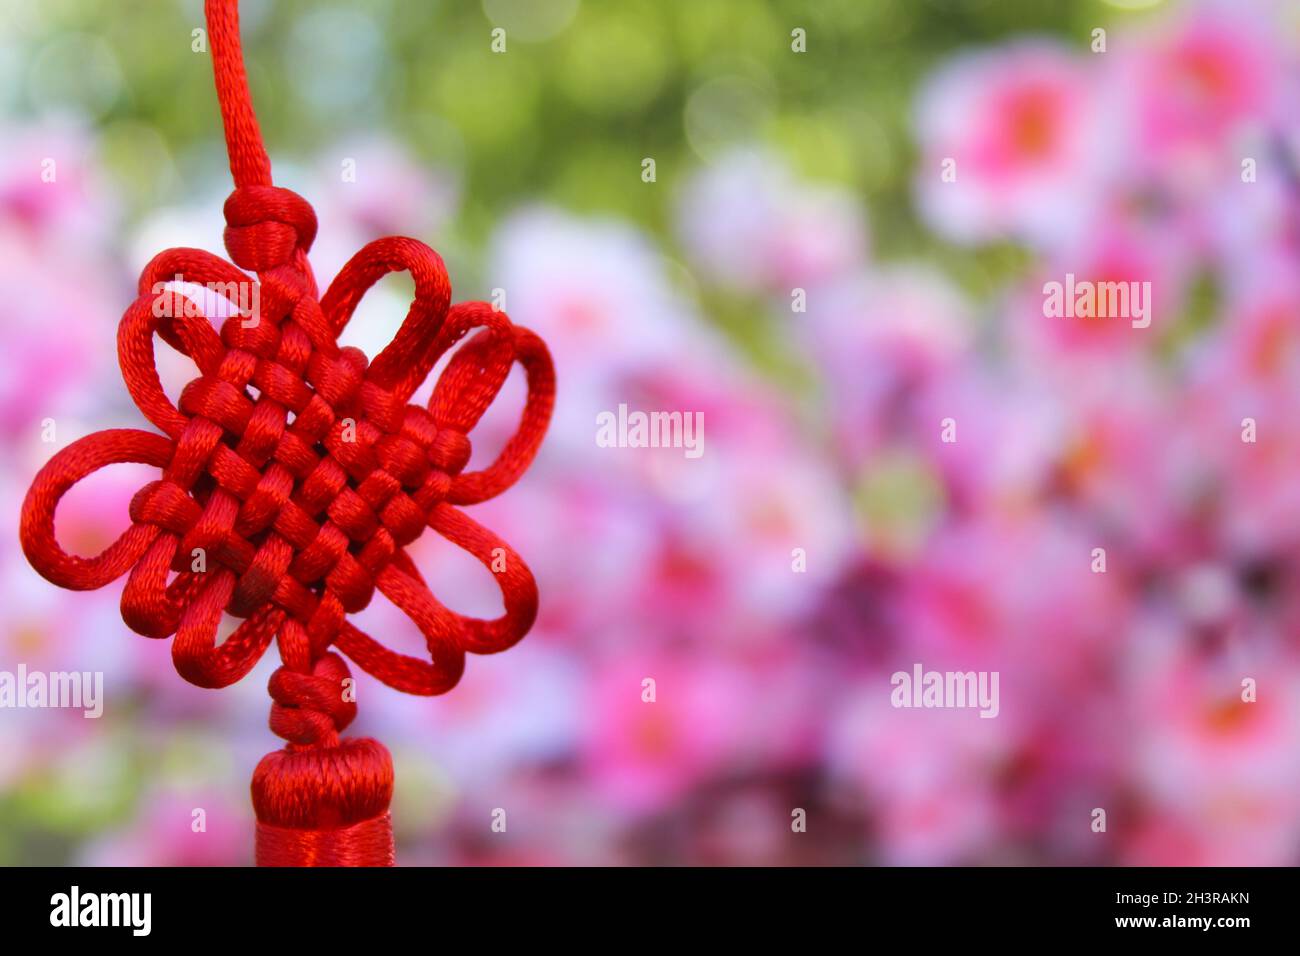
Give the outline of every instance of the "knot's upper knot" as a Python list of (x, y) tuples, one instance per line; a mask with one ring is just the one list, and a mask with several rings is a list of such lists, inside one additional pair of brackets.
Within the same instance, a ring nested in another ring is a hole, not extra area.
[(458, 475), (468, 462), (471, 454), (471, 444), (469, 438), (463, 433), (454, 429), (445, 428), (438, 431), (429, 447), (429, 459), (436, 468), (450, 475)]
[(355, 718), (357, 708), (350, 684), (350, 672), (341, 657), (331, 651), (315, 661), (312, 674), (303, 674), (281, 667), (274, 672), (269, 683), (269, 691), (274, 701), (271, 711), (270, 725), (273, 732), (292, 743), (300, 745), (333, 746), (337, 744), (337, 734)]
[(317, 224), (314, 212), (306, 200), (290, 190), (272, 186), (237, 187), (225, 203), (224, 210), (227, 226), (224, 234), (225, 244), (233, 262), (247, 271), (262, 273), (288, 263), (297, 249), (307, 252), (315, 238)]

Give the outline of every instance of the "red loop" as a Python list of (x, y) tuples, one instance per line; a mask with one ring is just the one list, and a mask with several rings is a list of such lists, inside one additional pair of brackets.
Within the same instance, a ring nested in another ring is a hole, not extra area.
[(123, 574), (142, 557), (158, 533), (157, 527), (135, 523), (97, 557), (89, 559), (66, 554), (55, 537), (54, 518), (59, 500), (78, 481), (105, 466), (117, 463), (141, 463), (162, 467), (171, 462), (174, 444), (164, 437), (136, 430), (110, 430), (81, 438), (56, 454), (37, 474), (23, 504), (20, 525), (20, 539), (25, 554), (32, 565), (42, 576), (59, 586), (75, 590), (94, 590)]
[(447, 346), (440, 338), (449, 307), (451, 289), (445, 266), (440, 256), (425, 244), (409, 238), (389, 237), (369, 243), (345, 265), (321, 299), (321, 310), (336, 336), (342, 333), (362, 296), (383, 276), (396, 271), (408, 271), (415, 284), (415, 295), (408, 313), (393, 340), (371, 363), (367, 378), (382, 391), (391, 393), (399, 403), (407, 402)]

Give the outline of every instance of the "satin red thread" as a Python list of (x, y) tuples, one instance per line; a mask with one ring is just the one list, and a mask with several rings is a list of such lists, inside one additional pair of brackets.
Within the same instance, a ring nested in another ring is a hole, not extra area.
[[(125, 624), (149, 638), (173, 637), (172, 656), (180, 676), (201, 687), (220, 688), (244, 677), (275, 639), (282, 663), (270, 679), (271, 729), (288, 743), (261, 760), (252, 783), (259, 865), (392, 865), (393, 845), (388, 809), (393, 785), (392, 758), (379, 742), (338, 736), (356, 715), (344, 657), (398, 691), (428, 695), (448, 692), (462, 675), (465, 653), (501, 652), (519, 641), (535, 621), (538, 597), (532, 573), (511, 547), (460, 509), (506, 491), (529, 466), (543, 438), (553, 407), (556, 378), (542, 339), (484, 303), (450, 304), (450, 282), (439, 254), (412, 238), (384, 238), (363, 247), (320, 297), (306, 256), (317, 231), (314, 211), (304, 199), (275, 185), (251, 103), (242, 59), (235, 0), (205, 0), (216, 86), (235, 189), (225, 204), (227, 261), (198, 249), (167, 249), (148, 264), (118, 330), (118, 356), (127, 389), (143, 414), (162, 434), (125, 429), (94, 433), (64, 448), (37, 474), (23, 504), (20, 535), (25, 555), (41, 575), (66, 589), (94, 589), (127, 574), (120, 607)], [(57, 503), (74, 484), (100, 468), (122, 461), (149, 464), (162, 470), (130, 503), (131, 526), (98, 557), (67, 555), (54, 536)], [(504, 614), (491, 621), (461, 616), (437, 601), (405, 550), (428, 527), (473, 555), (493, 573), (503, 594)], [(362, 296), (383, 274), (407, 270), (415, 281), (415, 298), (393, 341), (370, 363), (359, 350), (336, 343)], [(473, 429), (517, 362), (525, 371), (528, 392), (517, 430), (492, 465), (466, 473)], [(424, 635), (429, 661), (395, 652), (351, 624), (346, 616), (367, 606), (377, 591), (401, 609)], [(218, 290), (250, 290), (256, 274), (259, 309), (227, 317), (217, 332), (199, 301), (174, 287), (175, 278)], [(193, 360), (199, 372), (173, 404), (161, 387), (155, 361), (155, 335)], [(452, 355), (425, 407), (409, 399), (442, 356), (469, 336)], [(225, 642), (216, 643), (223, 611), (243, 620)]]
[(275, 827), (259, 822), (257, 826), (256, 856), (259, 866), (358, 866), (393, 865), (394, 855), (390, 815), (386, 811), (382, 816), (361, 822), (353, 826), (336, 830), (305, 830)]

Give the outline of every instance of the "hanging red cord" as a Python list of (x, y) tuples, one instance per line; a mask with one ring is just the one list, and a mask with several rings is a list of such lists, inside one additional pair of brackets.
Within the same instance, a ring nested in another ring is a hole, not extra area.
[[(121, 602), (123, 621), (145, 637), (171, 637), (174, 663), (181, 676), (200, 687), (221, 688), (248, 674), (274, 637), (283, 663), (270, 678), (271, 729), (288, 744), (263, 758), (252, 779), (258, 865), (393, 865), (391, 757), (378, 741), (338, 737), (356, 715), (347, 665), (332, 646), (384, 683), (411, 694), (436, 695), (452, 689), (463, 671), (465, 652), (495, 653), (513, 646), (530, 629), (537, 611), (537, 590), (530, 570), (508, 545), (457, 508), (492, 498), (512, 485), (529, 466), (543, 438), (553, 408), (555, 380), (550, 356), (542, 340), (485, 303), (450, 304), (450, 282), (438, 253), (411, 238), (385, 238), (369, 244), (348, 262), (321, 298), (307, 260), (317, 223), (309, 203), (274, 184), (249, 95), (240, 46), (236, 0), (205, 0), (215, 76), (235, 190), (225, 204), (225, 243), (233, 264), (198, 249), (170, 249), (153, 258), (140, 277), (139, 295), (119, 324), (118, 351), (125, 384), (141, 412), (164, 434), (114, 429), (90, 435), (64, 448), (38, 473), (23, 504), (20, 534), (24, 552), (37, 571), (56, 585), (79, 590), (99, 588), (129, 571)], [(163, 474), (136, 494), (129, 509), (132, 526), (96, 558), (69, 556), (57, 543), (54, 526), (58, 501), (76, 482), (102, 467), (125, 461), (158, 466)], [(469, 619), (446, 608), (433, 596), (405, 549), (428, 526), (492, 569), (503, 594), (504, 614), (496, 620)], [(415, 279), (415, 298), (395, 338), (373, 361), (337, 341), (362, 296), (382, 275), (404, 269)], [(470, 432), (498, 393), (515, 361), (525, 369), (528, 393), (518, 429), (491, 466), (469, 473)], [(426, 638), (429, 662), (392, 651), (352, 625), (346, 616), (367, 606), (377, 589), (410, 618)], [(177, 279), (209, 288), (250, 290), (256, 280), (259, 312), (230, 315), (217, 333), (198, 301), (164, 285)], [(155, 364), (154, 333), (194, 361), (199, 372), (174, 405), (162, 390)], [(441, 356), (473, 330), (478, 330), (450, 359), (426, 408), (407, 403)], [(223, 611), (244, 620), (220, 646), (215, 642)]]

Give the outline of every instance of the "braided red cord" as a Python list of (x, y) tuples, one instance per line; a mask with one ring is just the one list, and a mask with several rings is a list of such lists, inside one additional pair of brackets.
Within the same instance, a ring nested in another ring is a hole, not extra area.
[[(223, 687), (245, 676), (275, 638), (283, 664), (270, 679), (271, 729), (289, 744), (261, 760), (253, 779), (258, 865), (392, 865), (393, 845), (388, 809), (393, 783), (392, 761), (383, 745), (368, 739), (339, 740), (357, 709), (344, 687), (350, 671), (333, 646), (374, 677), (401, 691), (432, 696), (453, 688), (463, 671), (465, 652), (494, 653), (516, 644), (535, 621), (538, 594), (530, 571), (513, 549), (456, 507), (486, 500), (511, 487), (532, 461), (548, 424), (554, 401), (554, 370), (544, 342), (483, 302), (451, 305), (449, 277), (437, 252), (410, 238), (385, 238), (363, 247), (320, 298), (306, 255), (316, 232), (315, 213), (303, 198), (271, 184), (270, 167), (252, 108), (241, 55), (236, 0), (206, 0), (215, 76), (235, 190), (225, 205), (227, 250), (234, 265), (198, 249), (168, 249), (148, 263), (118, 329), (118, 353), (125, 383), (140, 411), (165, 434), (120, 429), (91, 434), (62, 450), (38, 473), (23, 504), (20, 537), (29, 562), (48, 580), (68, 589), (96, 589), (130, 571), (120, 602), (125, 623), (146, 637), (171, 637), (175, 667), (186, 680), (206, 688)], [(160, 467), (161, 477), (138, 491), (130, 506), (131, 527), (96, 558), (70, 556), (58, 545), (54, 525), (57, 503), (76, 482), (108, 464), (133, 461)], [(405, 549), (428, 526), (493, 569), (503, 596), (503, 616), (481, 621), (451, 612), (433, 596)], [(415, 298), (395, 338), (374, 360), (336, 342), (362, 296), (382, 275), (403, 269), (415, 280)], [(515, 361), (526, 371), (528, 393), (518, 429), (492, 465), (467, 474), (471, 431), (498, 393)], [(427, 662), (388, 649), (345, 619), (368, 605), (377, 588), (422, 631), (431, 657)], [(178, 278), (211, 288), (248, 289), (256, 272), (261, 314), (229, 316), (218, 334), (198, 303), (163, 285)], [(162, 391), (155, 362), (154, 333), (195, 362), (200, 374), (183, 389), (178, 407)], [(451, 357), (425, 409), (407, 402), (442, 355), (476, 328), (477, 332)], [(244, 620), (219, 647), (215, 640), (223, 611)], [(191, 570), (200, 548), (207, 567)]]

